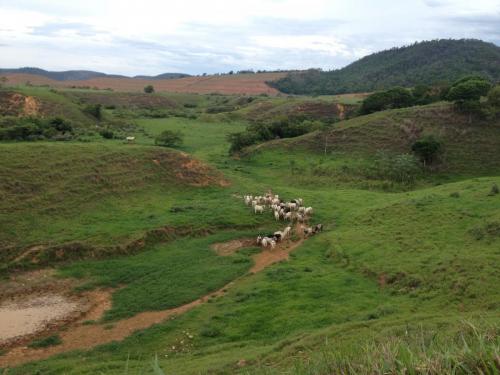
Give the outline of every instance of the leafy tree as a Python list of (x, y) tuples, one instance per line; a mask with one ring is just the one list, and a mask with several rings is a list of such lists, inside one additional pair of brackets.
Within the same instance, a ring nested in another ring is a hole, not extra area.
[(144, 87), (144, 92), (149, 94), (150, 93), (154, 93), (155, 90), (153, 86), (152, 85), (148, 85)]
[(454, 101), (455, 105), (459, 111), (469, 114), (469, 124), (472, 120), (472, 114), (481, 114), (482, 107), (480, 102), (481, 96), (486, 96), (492, 85), (484, 78), (477, 76), (470, 76), (459, 80), (453, 84), (448, 93), (448, 99)]
[(184, 138), (184, 134), (182, 132), (178, 131), (165, 130), (157, 136), (155, 140), (155, 144), (160, 146), (167, 147), (178, 147), (182, 145), (183, 143)]
[(493, 115), (499, 114), (500, 112), (500, 85), (496, 85), (489, 91), (488, 96), (487, 95), (488, 100), (487, 102)]
[(442, 149), (442, 144), (431, 135), (430, 135), (416, 141), (412, 146), (412, 150), (420, 159), (425, 165), (432, 164), (436, 159)]
[(360, 110), (360, 114), (367, 114), (388, 109), (395, 108), (400, 108), (412, 106), (414, 102), (413, 97), (410, 91), (404, 88), (400, 87), (396, 87), (385, 91), (380, 91), (373, 94), (367, 97), (362, 103)]

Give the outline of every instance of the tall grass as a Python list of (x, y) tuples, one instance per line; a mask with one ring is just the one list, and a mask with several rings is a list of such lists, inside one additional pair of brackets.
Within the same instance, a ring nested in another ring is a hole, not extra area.
[(441, 337), (438, 332), (421, 329), (419, 331), (401, 336), (389, 336), (381, 340), (374, 340), (358, 347), (346, 347), (338, 346), (333, 343), (326, 342), (322, 348), (305, 353), (302, 358), (296, 359), (291, 367), (287, 370), (280, 370), (270, 367), (260, 367), (245, 374), (261, 374), (272, 375), (276, 374), (299, 375), (361, 374), (399, 374), (403, 375), (422, 374), (500, 374), (500, 325), (496, 324), (480, 327), (470, 322), (464, 322), (459, 332), (453, 337)]

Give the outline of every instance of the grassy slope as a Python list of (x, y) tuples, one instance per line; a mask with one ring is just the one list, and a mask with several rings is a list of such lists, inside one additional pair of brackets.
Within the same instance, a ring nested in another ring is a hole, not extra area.
[[(492, 183), (500, 184), (499, 177), (463, 179), (475, 172), (468, 165), (453, 158), (455, 179), (463, 181), (401, 193), (389, 193), (359, 189), (344, 183), (341, 188), (333, 188), (336, 178), (319, 178), (317, 184), (290, 174), (287, 161), (292, 158), (305, 165), (324, 159), (324, 163), (338, 163), (339, 155), (345, 163), (367, 155), (361, 147), (363, 140), (373, 152), (379, 144), (394, 145), (394, 152), (402, 152), (398, 126), (386, 120), (369, 136), (373, 119), (405, 115), (405, 111), (393, 111), (375, 116), (355, 119), (338, 125), (345, 136), (351, 127), (355, 136), (339, 138), (337, 152), (326, 156), (310, 151), (318, 149), (314, 135), (277, 144), (300, 144), (302, 151), (274, 146), (243, 160), (223, 159), (222, 149), (213, 146), (226, 130), (196, 122), (192, 129), (202, 128), (212, 137), (195, 137), (196, 133), (187, 134), (185, 148), (221, 167), (234, 184), (228, 189), (206, 189), (190, 202), (216, 209), (216, 202), (224, 201), (224, 212), (230, 211), (228, 226), (256, 222), (239, 200), (229, 199), (231, 193), (260, 192), (270, 188), (286, 197), (300, 196), (316, 209), (315, 221), (324, 223), (328, 231), (308, 241), (293, 254), (290, 261), (275, 266), (260, 274), (246, 277), (225, 296), (191, 311), (176, 319), (157, 325), (130, 337), (123, 342), (105, 345), (85, 353), (70, 353), (11, 371), (21, 374), (39, 371), (46, 373), (64, 373), (70, 367), (75, 374), (111, 373), (122, 374), (128, 356), (131, 369), (150, 369), (149, 360), (156, 352), (165, 371), (186, 374), (214, 371), (233, 373), (238, 371), (235, 363), (244, 358), (260, 372), (268, 365), (288, 367), (294, 359), (308, 357), (310, 352), (325, 345), (325, 338), (356, 357), (360, 347), (373, 337), (382, 342), (424, 329), (432, 334), (438, 331), (445, 337), (460, 329), (462, 320), (479, 316), (487, 321), (498, 322), (498, 276), (494, 265), (498, 263), (500, 239), (498, 209), (500, 196), (488, 196)], [(170, 306), (165, 296), (179, 303), (204, 291), (196, 282), (205, 280), (205, 268), (189, 267), (178, 248), (205, 257), (207, 269), (226, 271), (208, 279), (215, 285), (243, 270), (249, 263), (226, 264), (206, 252), (209, 242), (241, 236), (240, 232), (228, 232), (204, 239), (180, 240), (169, 245), (150, 248), (140, 255), (109, 261), (78, 262), (64, 269), (65, 274), (90, 276), (96, 285), (112, 285), (126, 280), (127, 287), (114, 296), (114, 308), (110, 318), (128, 315), (127, 306), (133, 311)], [(184, 126), (181, 120), (144, 120), (143, 125), (153, 131)], [(169, 289), (169, 282), (187, 266), (193, 288)], [(199, 221), (198, 209), (181, 212), (184, 222), (196, 222), (203, 226), (212, 219)], [(165, 278), (156, 276), (164, 262), (175, 262)], [(480, 159), (496, 156), (485, 149), (477, 149)], [(138, 199), (138, 208), (155, 210)], [(158, 221), (174, 220), (173, 215), (166, 213)], [(499, 176), (494, 166), (488, 165), (489, 174)], [(195, 334), (192, 342), (186, 338), (186, 331)], [(126, 219), (125, 208), (116, 214)], [(458, 199), (449, 195), (459, 191)], [(187, 199), (184, 193), (175, 199)]]
[[(372, 159), (378, 150), (393, 154), (411, 153), (411, 146), (420, 136), (433, 135), (443, 143), (444, 147), (442, 162), (438, 167), (440, 173), (474, 176), (500, 174), (500, 119), (492, 120), (476, 120), (470, 125), (467, 116), (457, 114), (449, 104), (438, 103), (432, 105), (379, 112), (370, 115), (358, 117), (339, 123), (326, 132), (314, 132), (304, 136), (273, 143), (289, 153), (306, 151), (306, 157), (310, 156), (317, 160), (325, 155), (325, 142), (328, 157), (323, 159), (349, 160), (356, 159)], [(261, 148), (274, 147), (272, 143)]]
[[(200, 164), (183, 168), (191, 159), (171, 150), (145, 146), (138, 146), (110, 142), (93, 144), (61, 143), (21, 143), (0, 145), (3, 157), (0, 169), (1, 182), (0, 186), (2, 214), (0, 220), (2, 228), (1, 239), (3, 260), (13, 259), (23, 249), (31, 245), (41, 244), (52, 245), (78, 241), (94, 246), (108, 246), (140, 237), (146, 230), (166, 225), (203, 227), (214, 226), (252, 225), (255, 221), (252, 217), (242, 222), (240, 218), (243, 208), (236, 205), (228, 210), (219, 206), (217, 202), (221, 196), (227, 197), (226, 189), (217, 186), (223, 178), (212, 170)], [(193, 222), (191, 213), (199, 211), (197, 220)], [(214, 185), (202, 188), (195, 186), (201, 183)], [(182, 208), (175, 213), (170, 210), (173, 206)]]

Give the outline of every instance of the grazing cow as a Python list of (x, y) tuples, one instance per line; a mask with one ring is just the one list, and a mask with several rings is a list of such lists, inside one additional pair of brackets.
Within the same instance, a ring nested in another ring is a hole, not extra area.
[(276, 221), (279, 221), (280, 217), (280, 215), (278, 211), (274, 211), (274, 216)]
[(257, 214), (257, 213), (262, 214), (264, 211), (264, 206), (259, 205), (255, 205), (254, 208), (254, 213)]
[(316, 224), (313, 229), (313, 233), (315, 234), (323, 231), (323, 224)]
[(257, 245), (261, 245), (263, 237), (259, 235), (256, 240)]
[(135, 139), (135, 137), (133, 136), (128, 136), (127, 138), (126, 136), (126, 141), (129, 143), (134, 143)]
[(306, 221), (306, 217), (303, 215), (299, 213), (297, 215), (297, 221), (301, 223), (305, 222)]
[(303, 232), (306, 237), (311, 236), (309, 235), (313, 234), (313, 229), (311, 227), (307, 227), (303, 226), (302, 227)]
[(283, 238), (287, 238), (291, 233), (292, 228), (291, 226), (287, 226), (283, 231), (282, 239)]

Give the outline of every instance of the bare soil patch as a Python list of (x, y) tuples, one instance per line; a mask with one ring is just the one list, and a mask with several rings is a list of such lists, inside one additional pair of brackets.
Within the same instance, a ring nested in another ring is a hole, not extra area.
[(215, 250), (218, 255), (223, 256), (228, 256), (234, 253), (240, 249), (246, 247), (257, 246), (254, 239), (246, 238), (244, 239), (237, 239), (222, 243), (215, 243), (211, 246), (213, 250)]

